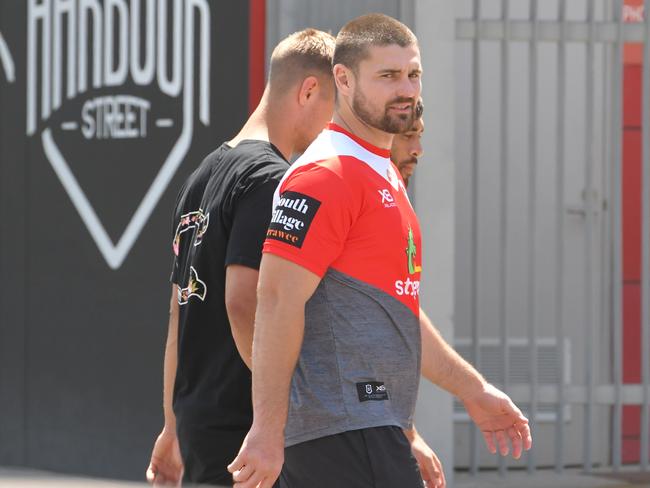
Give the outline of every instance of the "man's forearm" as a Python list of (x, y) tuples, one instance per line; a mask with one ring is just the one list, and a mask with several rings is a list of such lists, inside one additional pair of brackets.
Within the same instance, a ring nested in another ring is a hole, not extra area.
[(229, 265), (226, 270), (225, 289), (225, 302), (233, 338), (238, 351), (247, 368), (252, 369), (252, 347), (255, 315), (257, 300), (256, 293), (259, 274), (258, 270), (241, 265)]
[(424, 312), (420, 309), (420, 323), (422, 339), (422, 360), (421, 373), (428, 380), (456, 396), (462, 398), (482, 387), (486, 382), (477, 370), (460, 356), (443, 338)]
[(253, 389), (254, 425), (280, 435), (283, 431), (286, 423), (291, 379), (300, 353), (304, 331), (304, 303), (300, 306), (281, 297), (260, 293), (256, 317), (253, 347), (253, 366), (252, 385)]
[(176, 433), (176, 419), (173, 410), (173, 393), (177, 367), (178, 320), (178, 304), (174, 284), (171, 298), (168, 331), (164, 355), (163, 402), (165, 429), (172, 433)]

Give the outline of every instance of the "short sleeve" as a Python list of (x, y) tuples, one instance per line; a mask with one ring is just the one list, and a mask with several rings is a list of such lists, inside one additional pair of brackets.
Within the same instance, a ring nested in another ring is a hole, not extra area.
[(273, 196), (280, 178), (269, 179), (249, 190), (236, 202), (233, 214), (233, 218), (231, 231), (226, 252), (225, 266), (237, 264), (255, 269), (259, 269), (263, 244), (271, 216)]
[(339, 175), (328, 168), (314, 163), (310, 167), (293, 172), (282, 185), (279, 192), (279, 198), (274, 207), (263, 251), (289, 260), (305, 268), (322, 277), (330, 266), (341, 253), (353, 222), (355, 205), (348, 186)]
[(177, 238), (178, 227), (183, 207), (183, 202), (186, 197), (187, 191), (187, 180), (182, 186), (178, 193), (176, 198), (175, 209), (172, 218), (170, 246), (173, 252), (172, 265), (172, 269), (170, 277), (170, 282), (173, 284), (179, 284), (181, 269), (180, 261), (181, 259), (181, 247), (182, 247)]

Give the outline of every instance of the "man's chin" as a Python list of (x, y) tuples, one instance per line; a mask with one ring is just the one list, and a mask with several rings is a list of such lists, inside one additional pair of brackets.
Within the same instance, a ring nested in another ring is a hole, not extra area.
[(413, 174), (416, 168), (417, 163), (413, 162), (409, 162), (404, 164), (400, 166), (400, 171), (405, 179), (410, 178)]
[(400, 117), (396, 119), (395, 118), (391, 119), (391, 123), (389, 125), (390, 130), (386, 131), (393, 134), (402, 134), (408, 132), (411, 128), (413, 124), (412, 117), (408, 117), (404, 118)]

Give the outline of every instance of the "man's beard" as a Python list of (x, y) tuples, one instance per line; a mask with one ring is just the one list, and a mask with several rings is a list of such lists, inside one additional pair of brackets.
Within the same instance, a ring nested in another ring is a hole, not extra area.
[(409, 165), (414, 164), (412, 165), (417, 165), (418, 161), (418, 159), (414, 157), (402, 161), (398, 164), (397, 165), (401, 175), (404, 181), (405, 187), (408, 187), (409, 181), (409, 180), (412, 175), (407, 175), (402, 172), (402, 168)]
[[(382, 115), (376, 115), (371, 113), (367, 100), (359, 89), (353, 97), (352, 103), (352, 107), (356, 115), (364, 122), (372, 127), (391, 134), (398, 134), (406, 132), (410, 129), (413, 124), (415, 119), (414, 106), (414, 100), (409, 98), (397, 98), (387, 104)], [(388, 106), (401, 103), (412, 103), (412, 110), (407, 114), (401, 114), (397, 116), (390, 116)]]

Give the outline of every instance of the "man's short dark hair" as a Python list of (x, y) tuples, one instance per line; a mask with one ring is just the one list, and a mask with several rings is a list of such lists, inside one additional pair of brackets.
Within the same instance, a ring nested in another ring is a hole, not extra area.
[(392, 17), (378, 13), (371, 13), (356, 18), (347, 23), (339, 32), (336, 39), (336, 47), (334, 52), (333, 65), (342, 64), (356, 72), (360, 62), (368, 56), (368, 47), (373, 46), (384, 46), (395, 44), (401, 47), (406, 47), (412, 45), (417, 45), (417, 38), (407, 26)]
[(331, 34), (312, 28), (308, 28), (301, 31), (293, 33), (281, 41), (274, 49), (271, 58), (269, 74), (269, 82), (272, 89), (276, 87), (282, 90), (287, 88), (296, 81), (300, 81), (308, 76), (332, 77), (332, 57), (334, 52), (335, 40)]

